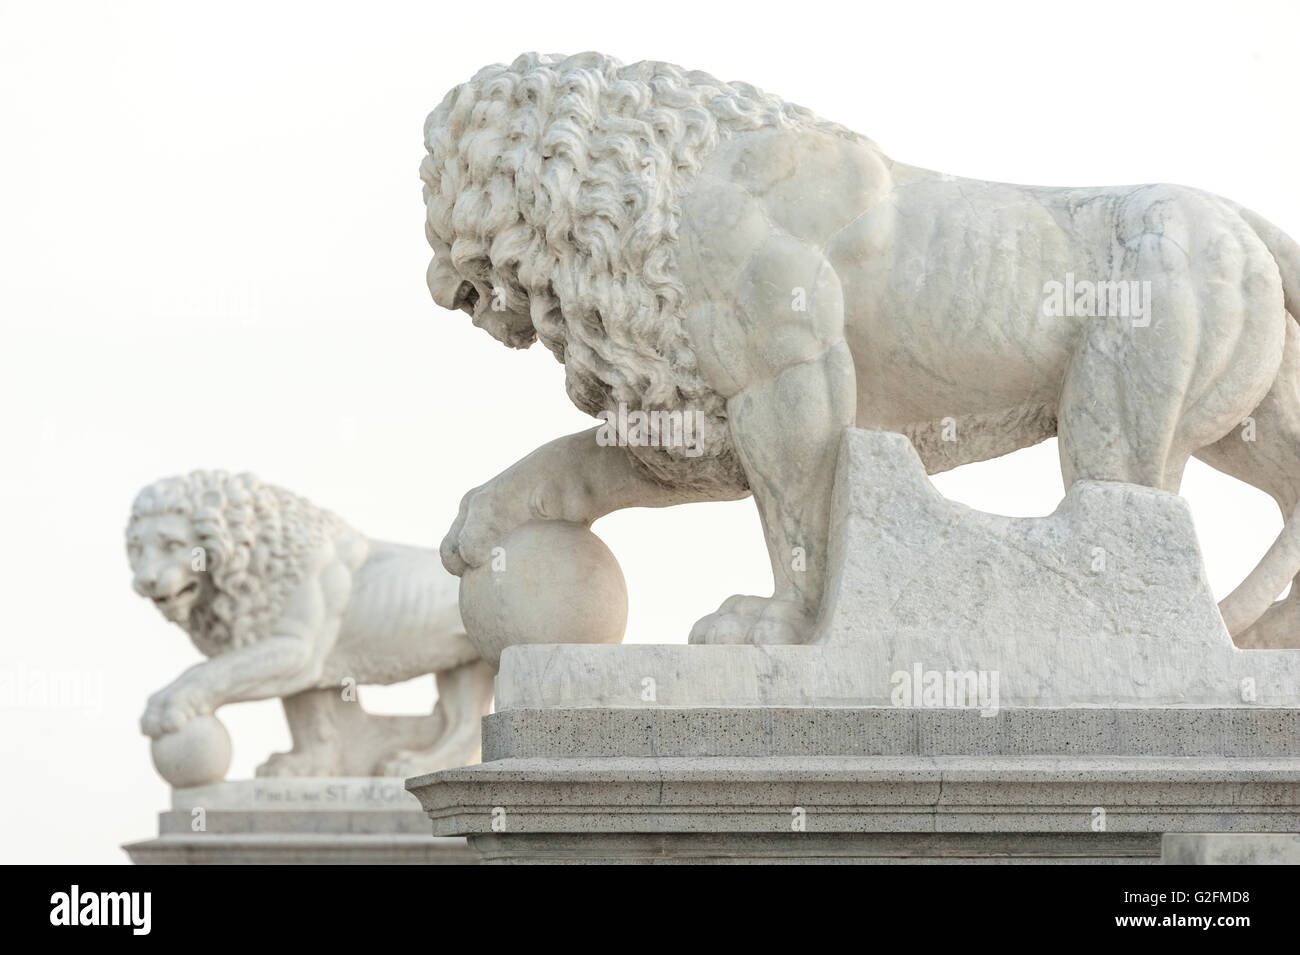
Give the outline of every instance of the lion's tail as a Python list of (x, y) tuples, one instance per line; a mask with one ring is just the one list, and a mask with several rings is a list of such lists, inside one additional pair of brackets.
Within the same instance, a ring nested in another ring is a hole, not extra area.
[[(1300, 507), (1297, 507), (1268, 551), (1242, 583), (1218, 605), (1229, 632), (1235, 637), (1243, 633), (1263, 616), (1277, 597), (1300, 571)], [(1300, 316), (1300, 244), (1271, 223), (1249, 210), (1243, 208), (1238, 210), (1243, 219), (1257, 234), (1267, 247), (1279, 267), (1286, 310), (1294, 321)]]

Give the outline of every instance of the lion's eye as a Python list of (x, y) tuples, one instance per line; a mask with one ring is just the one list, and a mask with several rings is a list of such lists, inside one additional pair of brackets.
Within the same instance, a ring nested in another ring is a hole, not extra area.
[(169, 553), (173, 553), (181, 549), (183, 545), (179, 540), (167, 540), (164, 545), (165, 550)]

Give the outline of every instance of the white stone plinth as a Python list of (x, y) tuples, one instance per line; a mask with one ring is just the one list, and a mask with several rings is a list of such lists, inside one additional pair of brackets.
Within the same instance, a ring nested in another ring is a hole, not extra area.
[(415, 801), (404, 790), (400, 778), (262, 778), (221, 783), (173, 791), (172, 807), (159, 815), (159, 837), (123, 846), (136, 864), (472, 864), (476, 861), (463, 838), (431, 835), (428, 821)]

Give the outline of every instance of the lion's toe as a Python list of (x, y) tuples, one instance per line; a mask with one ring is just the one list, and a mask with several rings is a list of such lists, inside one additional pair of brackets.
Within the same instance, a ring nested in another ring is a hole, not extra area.
[(740, 644), (765, 645), (786, 645), (806, 643), (811, 635), (811, 621), (801, 606), (789, 601), (745, 595), (735, 595), (725, 600), (718, 611), (703, 618), (693, 626), (689, 639), (690, 644), (735, 645)]

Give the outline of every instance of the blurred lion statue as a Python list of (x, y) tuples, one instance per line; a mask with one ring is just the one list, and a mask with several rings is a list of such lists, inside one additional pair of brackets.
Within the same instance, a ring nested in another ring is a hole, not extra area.
[[(162, 479), (138, 492), (125, 535), (135, 590), (186, 632), (207, 660), (187, 670), (150, 698), (140, 726), (152, 739), (180, 731), (190, 720), (230, 703), (281, 697), (293, 742), (292, 751), (274, 755), (258, 769), (259, 775), (326, 776), (407, 776), (477, 761), (481, 718), (490, 708), (493, 673), (465, 635), (457, 607), (457, 581), (444, 571), (432, 550), (369, 540), (332, 514), (289, 492), (244, 474), (199, 471)], [(439, 700), (426, 716), (374, 716), (365, 713), (355, 695), (359, 684), (390, 684), (436, 673)]]

